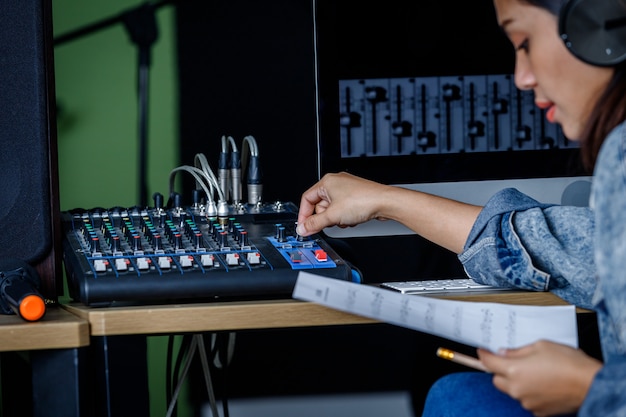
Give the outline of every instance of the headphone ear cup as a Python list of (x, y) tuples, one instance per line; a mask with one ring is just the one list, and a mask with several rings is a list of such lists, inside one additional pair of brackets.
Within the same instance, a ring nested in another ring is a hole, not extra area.
[(559, 33), (567, 48), (577, 57), (583, 61), (593, 65), (602, 66), (613, 66), (626, 61), (626, 0), (570, 0), (562, 7), (559, 18)]

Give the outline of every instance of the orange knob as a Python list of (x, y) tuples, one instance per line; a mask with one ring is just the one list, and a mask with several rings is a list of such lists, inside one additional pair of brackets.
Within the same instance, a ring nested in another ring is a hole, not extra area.
[(19, 312), (22, 318), (28, 321), (36, 321), (40, 319), (44, 315), (46, 310), (44, 301), (41, 297), (32, 294), (25, 297), (21, 302), (19, 306)]

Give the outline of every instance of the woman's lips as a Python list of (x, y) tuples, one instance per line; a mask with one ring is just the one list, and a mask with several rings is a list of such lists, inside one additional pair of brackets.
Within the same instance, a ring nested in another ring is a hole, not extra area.
[(545, 114), (547, 120), (551, 123), (555, 123), (555, 113), (556, 107), (553, 105), (552, 104), (547, 110)]
[(545, 116), (547, 120), (551, 123), (555, 123), (555, 114), (556, 108), (554, 104), (555, 103), (544, 101), (536, 101), (535, 103), (537, 107), (538, 107), (543, 110), (547, 110), (545, 112)]

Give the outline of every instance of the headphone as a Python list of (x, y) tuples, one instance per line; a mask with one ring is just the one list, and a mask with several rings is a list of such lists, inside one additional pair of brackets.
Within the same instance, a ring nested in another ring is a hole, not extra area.
[(614, 66), (626, 61), (626, 0), (567, 0), (561, 9), (559, 16), (559, 33), (566, 46), (576, 57), (589, 64), (600, 66)]

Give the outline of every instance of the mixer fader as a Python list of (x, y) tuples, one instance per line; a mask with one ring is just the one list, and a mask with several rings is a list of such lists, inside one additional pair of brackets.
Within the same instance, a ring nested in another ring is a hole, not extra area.
[(243, 297), (281, 297), (290, 295), (299, 270), (312, 270), (321, 275), (344, 280), (353, 280), (352, 268), (318, 235), (304, 238), (294, 233), (298, 207), (291, 203), (276, 202), (269, 204), (242, 205), (229, 209), (229, 216), (209, 217), (201, 206), (165, 208), (155, 204), (155, 208), (78, 209), (62, 213), (64, 229), (64, 258), (71, 297), (88, 305), (109, 305), (115, 302), (141, 302)]

